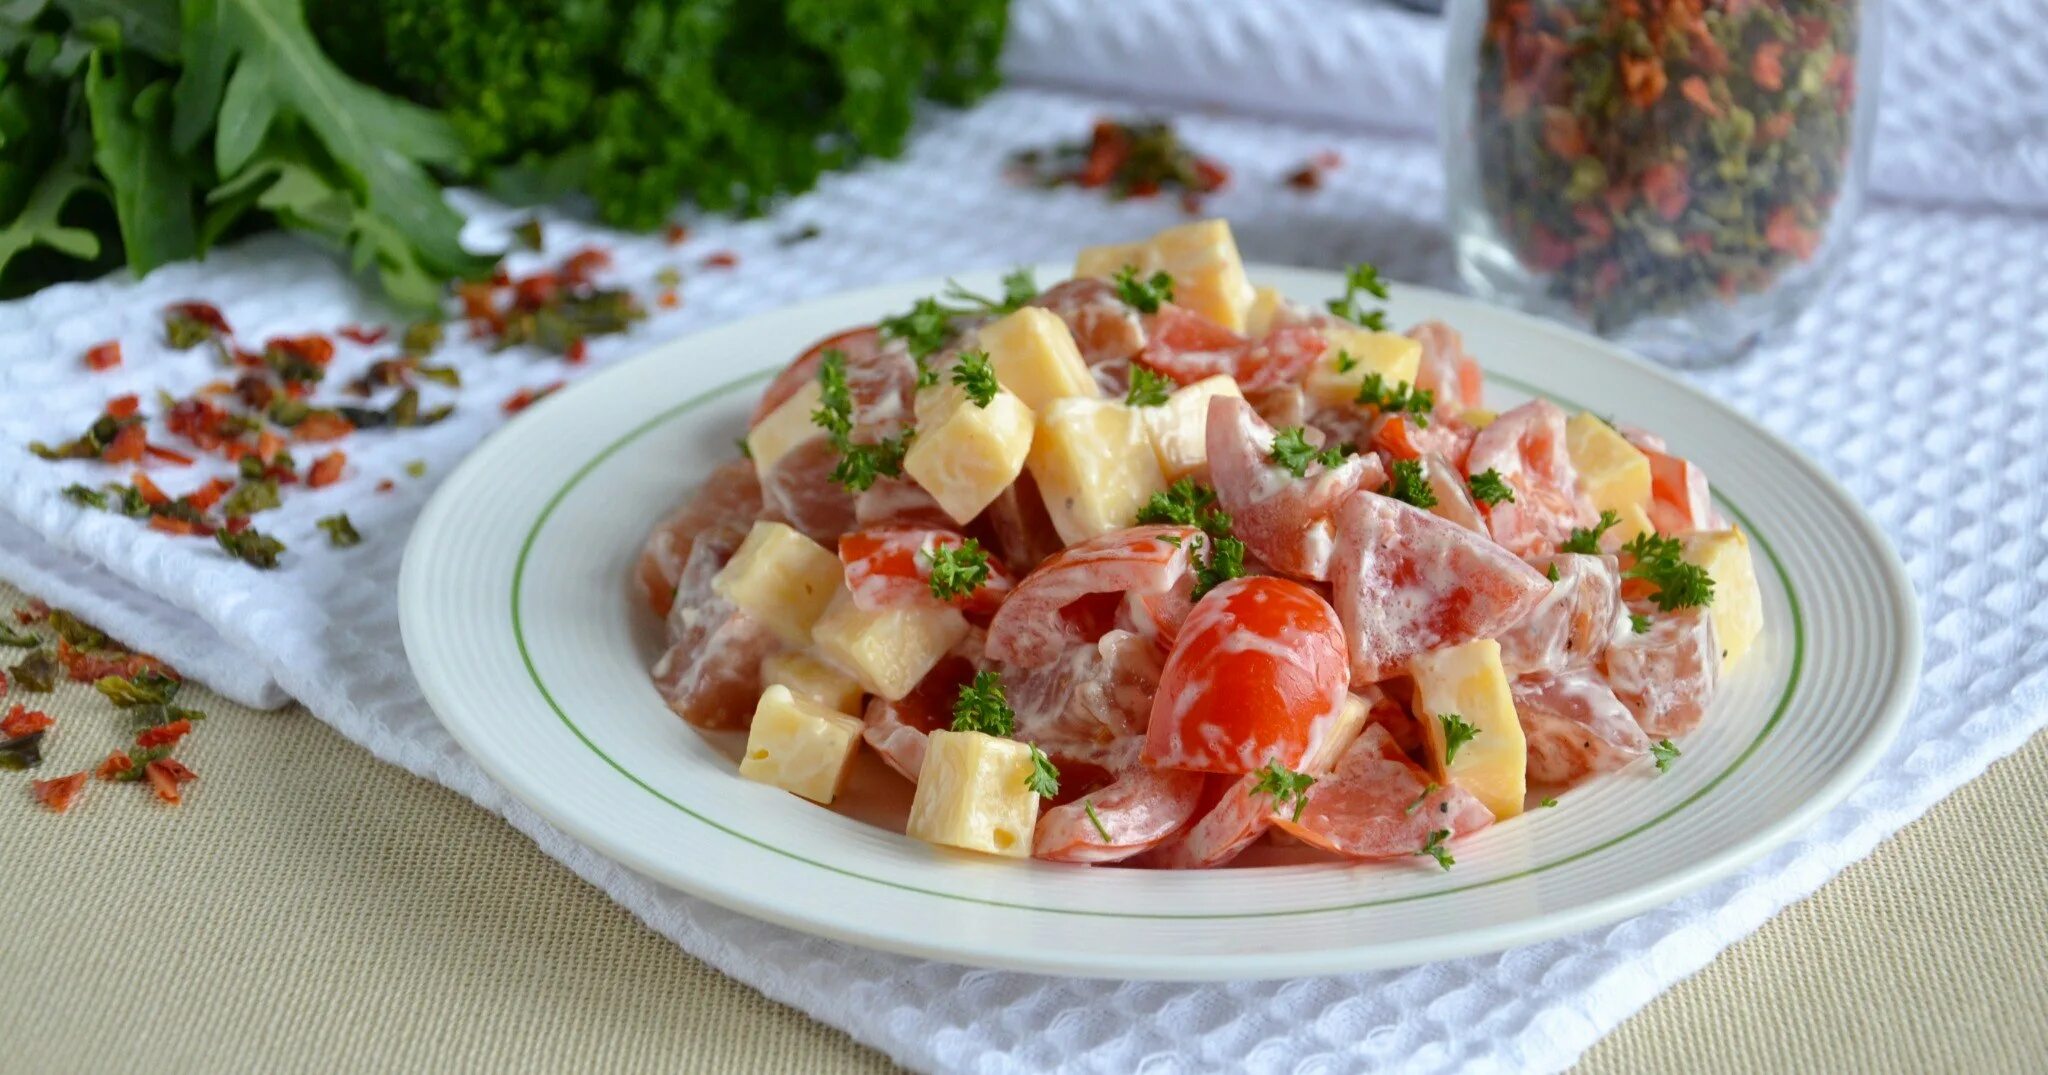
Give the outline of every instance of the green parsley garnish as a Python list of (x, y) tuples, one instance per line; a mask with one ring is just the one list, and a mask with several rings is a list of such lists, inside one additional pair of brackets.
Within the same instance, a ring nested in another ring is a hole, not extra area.
[(260, 569), (267, 570), (277, 568), (279, 556), (287, 549), (283, 542), (252, 528), (246, 529), (236, 533), (220, 527), (215, 533), (217, 541), (224, 551), (232, 556)]
[(1129, 406), (1156, 406), (1166, 404), (1175, 385), (1171, 379), (1144, 366), (1133, 364), (1130, 371), (1131, 375), (1126, 401)]
[(1291, 819), (1298, 822), (1305, 807), (1309, 789), (1317, 779), (1305, 773), (1290, 770), (1274, 759), (1256, 773), (1257, 779), (1250, 794), (1265, 794), (1271, 798), (1276, 811), (1284, 808), (1291, 800), (1294, 805)]
[(990, 573), (990, 561), (987, 553), (975, 538), (968, 537), (957, 547), (937, 546), (928, 551), (930, 591), (935, 598), (946, 601), (971, 594), (986, 581)]
[(1156, 271), (1148, 279), (1140, 280), (1136, 266), (1126, 265), (1112, 276), (1117, 295), (1125, 303), (1143, 313), (1156, 313), (1162, 304), (1172, 302), (1174, 297), (1173, 276), (1165, 271)]
[(1175, 525), (1197, 527), (1214, 537), (1229, 537), (1233, 519), (1217, 506), (1217, 495), (1212, 487), (1195, 482), (1192, 478), (1182, 477), (1163, 492), (1153, 494), (1140, 509), (1135, 519), (1136, 525)]
[(1561, 576), (1557, 564), (1553, 561), (1546, 566), (1545, 573), (1547, 579), (1553, 583), (1560, 581)]
[(1013, 312), (1029, 304), (1039, 293), (1032, 271), (1026, 267), (1017, 267), (1000, 279), (1004, 294), (1000, 300), (989, 298), (967, 290), (956, 282), (949, 280), (943, 297), (961, 302), (965, 308), (955, 308), (955, 313), (992, 314), (1005, 314)]
[(1681, 608), (1710, 605), (1713, 598), (1714, 581), (1704, 568), (1683, 560), (1680, 540), (1645, 532), (1624, 545), (1622, 550), (1637, 561), (1623, 573), (1625, 577), (1644, 579), (1658, 588), (1651, 596), (1661, 611), (1670, 612)]
[(913, 358), (921, 360), (941, 350), (952, 337), (954, 319), (958, 312), (944, 306), (931, 296), (916, 301), (908, 312), (882, 319), (879, 328), (884, 336), (904, 340)]
[(854, 492), (867, 491), (880, 477), (896, 477), (901, 475), (903, 458), (914, 436), (914, 431), (907, 432), (872, 443), (849, 443), (844, 446), (842, 458), (828, 477), (832, 481)]
[(1633, 633), (1638, 634), (1644, 634), (1649, 632), (1651, 628), (1651, 621), (1649, 616), (1644, 614), (1632, 613), (1629, 617)]
[(962, 353), (952, 373), (952, 383), (962, 388), (968, 397), (979, 407), (986, 408), (998, 394), (999, 386), (989, 355), (984, 350), (974, 350)]
[[(405, 464), (403, 469), (407, 476), (417, 479), (425, 476), (428, 471), (428, 465), (424, 459), (415, 459)], [(741, 444), (744, 448), (744, 440)]]
[(316, 525), (327, 534), (331, 546), (339, 548), (351, 547), (360, 544), (362, 539), (345, 512), (317, 520)]
[(852, 430), (852, 399), (845, 372), (845, 354), (834, 347), (822, 353), (819, 374), (821, 390), (821, 405), (812, 415), (813, 423), (825, 430), (835, 441), (845, 440)]
[(1514, 489), (1503, 479), (1497, 469), (1491, 468), (1468, 478), (1468, 486), (1475, 500), (1489, 506), (1504, 502), (1515, 503)]
[(830, 480), (854, 492), (864, 491), (882, 476), (894, 477), (901, 474), (902, 458), (915, 434), (912, 430), (871, 443), (853, 443), (850, 438), (853, 425), (851, 392), (846, 378), (844, 353), (836, 349), (829, 349), (822, 353), (820, 367), (821, 405), (812, 415), (813, 422), (824, 430), (842, 457), (829, 476)]
[(1442, 786), (1434, 782), (1429, 782), (1415, 800), (1404, 808), (1404, 816), (1412, 816), (1424, 806), (1429, 796), (1440, 790)]
[[(925, 360), (943, 349), (955, 335), (961, 318), (1015, 312), (1037, 295), (1037, 288), (1029, 269), (1019, 268), (1001, 278), (1004, 291), (1002, 299), (993, 299), (974, 293), (950, 280), (942, 296), (919, 299), (904, 313), (883, 319), (879, 327), (884, 336), (903, 340), (919, 369), (919, 388), (936, 383), (936, 374), (926, 369)], [(953, 303), (939, 301), (941, 297)]]
[(1341, 298), (1329, 300), (1326, 305), (1331, 313), (1374, 331), (1384, 331), (1388, 328), (1384, 311), (1374, 308), (1368, 309), (1359, 302), (1360, 293), (1382, 300), (1388, 299), (1388, 291), (1375, 266), (1367, 262), (1361, 262), (1347, 269), (1344, 294)]
[(1475, 738), (1480, 731), (1457, 714), (1443, 714), (1438, 717), (1444, 737), (1444, 760), (1446, 765), (1450, 764), (1461, 746)]
[(1084, 813), (1105, 843), (1109, 843), (1112, 839), (1108, 831), (1097, 814), (1092, 801), (1084, 801)]
[(1539, 801), (1539, 806), (1545, 808), (1553, 808), (1559, 805), (1558, 799), (1551, 797), (1546, 797)]
[(1243, 542), (1233, 538), (1210, 535), (1207, 540), (1208, 556), (1196, 569), (1196, 583), (1192, 595), (1194, 600), (1199, 600), (1218, 585), (1243, 575), (1246, 547)]
[(1433, 391), (1414, 388), (1408, 381), (1399, 381), (1389, 387), (1381, 373), (1366, 374), (1354, 399), (1357, 404), (1372, 407), (1385, 414), (1405, 414), (1411, 417), (1419, 428), (1427, 428), (1434, 401)]
[(1348, 444), (1332, 445), (1319, 450), (1307, 443), (1305, 427), (1293, 426), (1278, 430), (1269, 457), (1271, 461), (1285, 469), (1296, 478), (1305, 477), (1309, 463), (1319, 463), (1326, 467), (1335, 467), (1341, 464), (1345, 456), (1356, 453), (1356, 447)]
[(1422, 463), (1418, 460), (1396, 459), (1391, 464), (1389, 482), (1378, 491), (1383, 495), (1408, 503), (1418, 508), (1427, 509), (1437, 505), (1438, 500), (1432, 488), (1424, 475)]
[(1588, 528), (1577, 528), (1572, 530), (1567, 539), (1557, 547), (1561, 553), (1596, 555), (1600, 553), (1599, 541), (1606, 531), (1619, 524), (1619, 516), (1611, 510), (1602, 510), (1595, 526)]
[(1683, 752), (1667, 738), (1661, 740), (1652, 746), (1651, 751), (1656, 768), (1661, 772), (1668, 771), (1671, 764)]
[(1340, 373), (1347, 373), (1358, 365), (1357, 360), (1350, 355), (1347, 350), (1340, 348), (1335, 356), (1334, 363), (1336, 371)]
[(1449, 871), (1456, 861), (1444, 842), (1452, 833), (1448, 828), (1431, 831), (1427, 843), (1414, 854), (1433, 857), (1442, 870)]
[(1059, 772), (1045, 753), (1035, 743), (1029, 745), (1030, 754), (1033, 770), (1026, 778), (1026, 787), (1042, 798), (1050, 799), (1058, 795), (1059, 787)]
[(74, 483), (64, 488), (61, 493), (69, 500), (81, 506), (105, 511), (108, 507), (107, 493), (80, 484)]
[(977, 672), (971, 682), (960, 689), (954, 704), (952, 730), (958, 732), (974, 731), (998, 737), (1009, 736), (1014, 730), (1014, 713), (1007, 702), (999, 675), (994, 670), (984, 669)]

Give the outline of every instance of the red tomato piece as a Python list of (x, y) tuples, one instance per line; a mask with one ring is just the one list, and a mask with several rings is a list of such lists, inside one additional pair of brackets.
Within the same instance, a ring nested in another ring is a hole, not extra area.
[(306, 482), (309, 488), (322, 488), (339, 482), (346, 467), (347, 457), (345, 452), (334, 451), (320, 457), (308, 470)]
[(971, 613), (992, 614), (1016, 586), (1002, 566), (990, 558), (988, 577), (973, 592), (942, 601), (931, 593), (931, 553), (939, 549), (956, 550), (964, 547), (969, 540), (952, 531), (925, 528), (882, 528), (858, 531), (841, 537), (837, 546), (845, 571), (845, 581), (855, 606), (869, 612), (904, 606), (955, 607)]
[(147, 728), (137, 734), (135, 742), (138, 747), (146, 749), (175, 744), (192, 731), (193, 726), (189, 720), (182, 719)]
[(1189, 568), (1189, 541), (1201, 532), (1192, 527), (1144, 526), (1104, 534), (1075, 544), (1045, 561), (1018, 585), (990, 623), (986, 652), (993, 659), (1028, 669), (1050, 663), (1077, 643), (1089, 640), (1059, 613), (1092, 594), (1119, 595), (1126, 592), (1163, 593), (1176, 585)]
[(1454, 415), (1483, 405), (1483, 375), (1479, 364), (1464, 350), (1460, 333), (1441, 321), (1428, 321), (1415, 326), (1406, 333), (1422, 345), (1422, 354), (1415, 387), (1432, 392), (1438, 412)]
[(1548, 589), (1547, 579), (1490, 540), (1407, 504), (1363, 490), (1347, 499), (1337, 512), (1337, 549), (1331, 571), (1332, 600), (1349, 641), (1352, 676), (1357, 683), (1375, 683), (1399, 672), (1412, 656), (1480, 638), (1492, 638), (1525, 616)]
[(836, 349), (846, 354), (849, 365), (864, 363), (882, 348), (880, 332), (873, 325), (845, 331), (815, 343), (780, 372), (765, 389), (749, 420), (749, 428), (757, 424), (809, 382), (815, 380), (825, 351)]
[(1335, 468), (1311, 462), (1303, 478), (1297, 478), (1270, 458), (1275, 435), (1244, 400), (1219, 395), (1210, 401), (1206, 431), (1208, 462), (1221, 507), (1232, 515), (1234, 535), (1264, 562), (1284, 573), (1320, 581), (1328, 578), (1335, 533), (1334, 514), (1340, 502), (1361, 488), (1378, 488), (1386, 479), (1378, 457), (1364, 453), (1347, 458)]
[(145, 766), (145, 775), (159, 800), (171, 805), (178, 805), (181, 801), (181, 793), (179, 787), (178, 770), (165, 760), (149, 761)]
[(100, 458), (107, 463), (133, 462), (144, 455), (148, 443), (145, 428), (139, 423), (123, 427), (102, 450)]
[(1540, 555), (1568, 537), (1572, 529), (1592, 526), (1599, 517), (1579, 490), (1577, 475), (1566, 449), (1566, 416), (1555, 404), (1539, 398), (1507, 411), (1476, 436), (1464, 463), (1468, 476), (1494, 469), (1514, 491), (1516, 499), (1489, 505), (1485, 510), (1492, 538), (1519, 556)]
[(781, 645), (772, 631), (718, 596), (711, 588), (711, 580), (738, 545), (735, 537), (730, 545), (701, 533), (693, 543), (679, 581), (667, 626), (671, 645), (651, 670), (656, 688), (670, 708), (692, 724), (710, 729), (747, 727), (761, 689), (760, 663)]
[(1586, 668), (1554, 673), (1542, 673), (1517, 679), (1511, 685), (1512, 698), (1527, 742), (1527, 777), (1538, 785), (1568, 786), (1594, 774), (1617, 769), (1649, 752), (1650, 742), (1625, 705), (1596, 673)]
[(1527, 615), (1497, 636), (1504, 670), (1510, 677), (1539, 672), (1557, 672), (1598, 662), (1612, 639), (1631, 629), (1620, 595), (1621, 579), (1617, 562), (1610, 556), (1563, 554), (1548, 559), (1546, 566), (1555, 567), (1558, 577)]
[(71, 807), (87, 782), (89, 774), (84, 771), (48, 780), (39, 780), (31, 782), (31, 791), (36, 800), (55, 813), (64, 813)]
[(1196, 819), (1173, 839), (1149, 853), (1142, 865), (1171, 869), (1213, 868), (1229, 862), (1263, 835), (1272, 826), (1273, 802), (1268, 795), (1254, 790), (1260, 779), (1255, 775), (1210, 774), (1195, 815)]
[(1631, 437), (1649, 460), (1652, 480), (1652, 500), (1649, 510), (1651, 524), (1659, 533), (1668, 534), (1698, 529), (1717, 529), (1726, 524), (1713, 506), (1708, 480), (1703, 470), (1685, 459), (1666, 453), (1660, 443), (1657, 448), (1646, 447), (1642, 440)]
[(1122, 860), (1156, 847), (1182, 828), (1199, 803), (1206, 778), (1200, 773), (1155, 769), (1140, 765), (1122, 771), (1113, 783), (1078, 800), (1050, 808), (1041, 815), (1034, 835), (1033, 856), (1052, 861), (1096, 863)]
[(314, 411), (292, 429), (293, 439), (302, 442), (325, 442), (345, 437), (355, 432), (355, 426), (346, 418), (337, 413), (326, 411)]
[(800, 444), (779, 458), (763, 475), (760, 488), (765, 506), (816, 542), (829, 546), (857, 524), (855, 496), (829, 479), (841, 456), (820, 430), (820, 434)]
[(163, 506), (171, 503), (171, 498), (144, 473), (137, 471), (131, 477), (131, 484), (144, 503), (151, 506)]
[(1665, 613), (1646, 608), (1652, 627), (1646, 633), (1622, 632), (1605, 653), (1604, 667), (1609, 685), (1648, 736), (1660, 738), (1682, 735), (1695, 729), (1712, 697), (1721, 669), (1721, 654), (1712, 619), (1702, 606)]
[(1143, 756), (1148, 765), (1220, 773), (1248, 773), (1274, 762), (1298, 770), (1338, 723), (1350, 678), (1341, 624), (1328, 603), (1306, 586), (1281, 578), (1254, 576), (1223, 582), (1193, 607), (1168, 658), (1152, 707)]
[(721, 465), (708, 476), (689, 501), (658, 523), (644, 544), (634, 573), (643, 597), (658, 616), (668, 615), (678, 581), (698, 534), (721, 530), (734, 548), (763, 509), (760, 490), (751, 461), (736, 459)]
[(1060, 283), (1033, 300), (1031, 305), (1044, 308), (1061, 318), (1073, 337), (1085, 363), (1091, 366), (1129, 358), (1145, 347), (1147, 340), (1144, 324), (1139, 315), (1117, 297), (1114, 287), (1106, 281), (1092, 278), (1076, 278)]
[(1354, 858), (1376, 859), (1412, 856), (1429, 842), (1433, 831), (1448, 830), (1451, 839), (1468, 835), (1492, 823), (1494, 815), (1469, 792), (1457, 787), (1437, 787), (1425, 771), (1413, 763), (1384, 728), (1369, 724), (1344, 754), (1331, 774), (1311, 787), (1300, 819), (1277, 815), (1273, 823), (1312, 846)]
[(1428, 509), (1437, 516), (1481, 535), (1487, 534), (1486, 524), (1462, 471), (1450, 464), (1440, 455), (1429, 453), (1421, 457), (1423, 475), (1436, 499), (1436, 504)]
[(148, 528), (162, 533), (180, 536), (209, 536), (213, 532), (210, 526), (204, 522), (164, 515), (157, 515), (150, 518)]
[(1231, 375), (1245, 391), (1260, 391), (1298, 382), (1327, 347), (1324, 337), (1312, 327), (1291, 325), (1277, 328), (1262, 340), (1251, 340), (1185, 308), (1167, 303), (1156, 313), (1144, 317), (1146, 340), (1135, 361), (1184, 385), (1220, 374)]

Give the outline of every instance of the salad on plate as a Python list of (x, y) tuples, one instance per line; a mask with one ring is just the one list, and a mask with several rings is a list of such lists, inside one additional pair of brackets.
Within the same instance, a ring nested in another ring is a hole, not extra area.
[(648, 537), (633, 580), (666, 633), (652, 681), (671, 709), (700, 729), (746, 731), (738, 775), (832, 806), (863, 751), (915, 786), (900, 824), (907, 835), (946, 848), (1064, 862), (1178, 868), (1225, 866), (1262, 841), (1352, 860), (1427, 857), (1448, 869), (1455, 841), (1602, 773), (1662, 771), (1763, 630), (1763, 604), (1746, 536), (1716, 513), (1705, 475), (1651, 432), (1538, 398), (1496, 413), (1486, 406), (1483, 372), (1450, 326), (1430, 321), (1395, 333), (1376, 304), (1388, 292), (1371, 266), (1355, 266), (1322, 308), (1304, 305), (1249, 280), (1226, 222), (1207, 220), (1079, 254), (1072, 278), (1044, 289), (1018, 271), (992, 296), (954, 287), (881, 321), (820, 340), (772, 379), (753, 412), (737, 458), (720, 466)]

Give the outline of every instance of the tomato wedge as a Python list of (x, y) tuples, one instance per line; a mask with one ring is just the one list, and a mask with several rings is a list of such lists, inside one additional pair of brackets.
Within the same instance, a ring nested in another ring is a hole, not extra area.
[[(1047, 559), (1018, 585), (990, 623), (986, 654), (992, 659), (1028, 669), (1056, 660), (1077, 642), (1088, 641), (1085, 624), (1111, 621), (1122, 593), (1162, 594), (1176, 586), (1189, 567), (1189, 542), (1201, 533), (1193, 527), (1142, 526), (1100, 535), (1074, 545)], [(1107, 617), (1079, 617), (1081, 624), (1063, 613), (1099, 595), (1107, 598)]]
[(1469, 792), (1456, 786), (1439, 787), (1406, 756), (1385, 729), (1370, 724), (1346, 751), (1333, 772), (1310, 788), (1301, 817), (1275, 816), (1274, 824), (1315, 847), (1356, 858), (1369, 859), (1411, 856), (1422, 849), (1436, 830), (1448, 830), (1452, 839), (1491, 825), (1494, 815)]
[(877, 527), (841, 536), (837, 547), (845, 572), (845, 580), (854, 604), (866, 612), (906, 606), (954, 607), (970, 613), (993, 614), (1014, 589), (1014, 581), (994, 557), (987, 557), (988, 576), (972, 591), (943, 601), (934, 595), (931, 586), (932, 553), (937, 550), (959, 550), (970, 540), (955, 532), (933, 528)]
[(1386, 478), (1377, 456), (1367, 453), (1350, 456), (1332, 468), (1311, 461), (1299, 479), (1270, 458), (1276, 434), (1243, 399), (1219, 395), (1210, 401), (1206, 431), (1206, 448), (1211, 474), (1220, 505), (1233, 517), (1233, 534), (1265, 563), (1287, 574), (1320, 581), (1328, 578), (1335, 533), (1333, 515), (1341, 502), (1361, 488), (1378, 488)]
[(734, 547), (762, 512), (761, 490), (751, 461), (735, 459), (715, 469), (684, 505), (659, 522), (644, 543), (634, 575), (646, 603), (658, 616), (667, 616), (674, 599), (677, 584), (698, 535), (713, 531), (726, 533)]
[(761, 421), (801, 389), (804, 384), (816, 379), (824, 351), (835, 349), (847, 354), (849, 364), (861, 364), (880, 351), (883, 343), (879, 330), (873, 326), (864, 326), (840, 333), (815, 343), (780, 372), (764, 390), (749, 420), (750, 429)]
[(1255, 576), (1226, 581), (1197, 603), (1180, 630), (1153, 704), (1142, 758), (1149, 764), (1176, 769), (1243, 774), (1274, 762), (1298, 770), (1339, 720), (1350, 677), (1341, 625), (1330, 605), (1308, 587), (1285, 579)]

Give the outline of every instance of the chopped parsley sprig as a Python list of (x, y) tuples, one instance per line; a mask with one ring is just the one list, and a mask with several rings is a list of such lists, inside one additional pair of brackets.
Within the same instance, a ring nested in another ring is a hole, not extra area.
[(1243, 576), (1245, 569), (1244, 560), (1247, 549), (1243, 542), (1234, 538), (1209, 535), (1206, 541), (1208, 556), (1197, 564), (1195, 575), (1196, 582), (1192, 596), (1198, 601), (1221, 583)]
[(1316, 778), (1305, 773), (1292, 770), (1273, 760), (1256, 772), (1257, 779), (1251, 791), (1253, 795), (1265, 794), (1270, 798), (1276, 811), (1286, 808), (1289, 802), (1294, 803), (1291, 819), (1298, 822), (1305, 808), (1309, 790), (1316, 782)]
[(1710, 605), (1713, 598), (1714, 581), (1704, 567), (1683, 560), (1680, 540), (1645, 532), (1624, 545), (1622, 551), (1636, 560), (1624, 573), (1625, 577), (1643, 579), (1657, 588), (1651, 596), (1661, 611), (1670, 612), (1681, 608)]
[(1594, 526), (1589, 528), (1576, 528), (1572, 530), (1566, 540), (1558, 546), (1558, 552), (1589, 555), (1597, 555), (1601, 552), (1599, 542), (1605, 532), (1620, 523), (1619, 515), (1610, 510), (1603, 510)]
[(1320, 450), (1307, 443), (1305, 427), (1291, 426), (1277, 431), (1269, 457), (1272, 462), (1284, 468), (1296, 478), (1305, 477), (1308, 466), (1312, 463), (1319, 463), (1326, 467), (1338, 467), (1347, 455), (1356, 453), (1356, 447), (1348, 444), (1331, 445)]
[(1374, 331), (1386, 331), (1387, 324), (1385, 312), (1377, 308), (1369, 308), (1360, 302), (1361, 294), (1381, 300), (1388, 299), (1388, 290), (1376, 267), (1369, 262), (1360, 262), (1350, 267), (1346, 274), (1344, 295), (1340, 298), (1328, 300), (1327, 307), (1331, 313)]
[(1051, 799), (1059, 794), (1059, 773), (1057, 768), (1039, 747), (1034, 743), (1029, 745), (1030, 758), (1033, 769), (1026, 779), (1026, 787), (1042, 798)]
[(958, 732), (978, 732), (999, 737), (1009, 737), (1014, 731), (1015, 715), (1007, 701), (999, 674), (992, 670), (984, 669), (977, 672), (971, 682), (960, 689), (954, 704), (952, 730)]
[(1469, 477), (1468, 488), (1477, 502), (1490, 506), (1504, 502), (1515, 503), (1515, 492), (1495, 467)]
[(930, 593), (942, 602), (970, 595), (986, 581), (990, 574), (990, 560), (987, 552), (975, 538), (967, 537), (959, 546), (935, 546), (928, 551)]
[(985, 408), (993, 401), (1000, 387), (988, 353), (982, 350), (970, 350), (960, 355), (951, 377), (952, 383), (962, 388), (966, 394), (978, 407)]
[(1408, 381), (1398, 381), (1389, 386), (1381, 373), (1373, 372), (1363, 377), (1354, 401), (1359, 405), (1371, 407), (1384, 414), (1397, 414), (1409, 416), (1419, 428), (1428, 428), (1429, 416), (1434, 407), (1434, 391), (1415, 388)]
[(822, 404), (812, 415), (813, 422), (825, 431), (841, 457), (829, 476), (830, 480), (854, 492), (866, 491), (881, 477), (895, 477), (901, 475), (903, 457), (915, 435), (912, 429), (871, 443), (857, 443), (851, 440), (853, 425), (851, 392), (846, 378), (844, 353), (837, 349), (829, 349), (822, 353), (819, 371)]
[(1144, 366), (1133, 364), (1130, 370), (1130, 384), (1125, 402), (1131, 406), (1155, 406), (1167, 404), (1175, 384), (1171, 379)]
[(1659, 741), (1651, 747), (1651, 753), (1653, 757), (1655, 766), (1660, 773), (1668, 771), (1673, 761), (1681, 755), (1680, 749), (1670, 739), (1666, 738)]
[(1174, 297), (1174, 281), (1172, 275), (1164, 271), (1156, 271), (1148, 278), (1140, 279), (1137, 266), (1127, 265), (1113, 273), (1113, 283), (1118, 297), (1126, 304), (1143, 313), (1156, 313), (1162, 304), (1173, 302)]
[(962, 318), (1007, 314), (1021, 308), (1037, 295), (1038, 290), (1030, 270), (1021, 267), (1002, 277), (1003, 295), (999, 300), (979, 295), (950, 280), (942, 296), (930, 296), (917, 300), (908, 311), (883, 319), (878, 327), (883, 336), (903, 340), (920, 369), (921, 382), (925, 383), (924, 360), (943, 349), (955, 335)]
[(1446, 871), (1450, 870), (1456, 861), (1445, 842), (1452, 833), (1448, 828), (1431, 831), (1426, 844), (1414, 854), (1421, 856), (1430, 856), (1436, 861), (1440, 868)]
[(1423, 509), (1435, 507), (1439, 502), (1436, 494), (1424, 475), (1422, 463), (1418, 460), (1396, 459), (1391, 464), (1389, 481), (1379, 490), (1381, 494)]
[(1183, 476), (1162, 492), (1153, 494), (1140, 509), (1135, 519), (1136, 525), (1175, 525), (1196, 527), (1215, 537), (1230, 537), (1233, 519), (1218, 506), (1218, 496), (1213, 488)]
[(1442, 729), (1444, 741), (1444, 759), (1446, 766), (1452, 762), (1460, 748), (1479, 734), (1479, 730), (1457, 714), (1442, 714), (1437, 717)]

